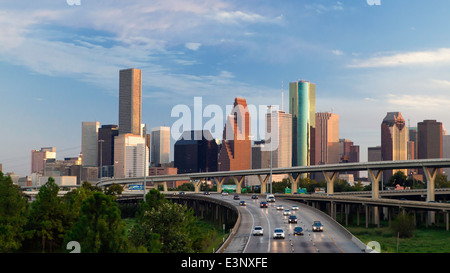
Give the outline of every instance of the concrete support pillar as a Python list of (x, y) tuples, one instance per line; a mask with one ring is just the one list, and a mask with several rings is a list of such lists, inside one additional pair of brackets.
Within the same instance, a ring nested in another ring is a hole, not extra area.
[(372, 186), (372, 198), (377, 199), (379, 198), (379, 182), (382, 174), (382, 170), (379, 170), (374, 172), (374, 170), (368, 169), (368, 174), (370, 182), (371, 180)]
[(334, 182), (338, 174), (338, 172), (332, 172), (331, 178), (326, 171), (322, 171), (323, 174), (327, 183), (327, 194), (329, 194), (329, 195), (334, 193)]
[(369, 226), (369, 209), (368, 205), (365, 205), (365, 223), (367, 229)]
[(166, 192), (168, 191), (167, 184), (167, 182), (154, 182), (154, 184), (155, 184), (157, 188), (161, 185), (163, 186), (163, 191)]
[(195, 181), (196, 180), (192, 180), (193, 186), (194, 184), (195, 192), (195, 193), (199, 193), (200, 192), (200, 188), (201, 180)]
[(241, 178), (239, 180), (235, 177), (237, 176), (234, 176), (232, 177), (236, 184), (237, 185), (236, 190), (239, 195), (241, 192), (241, 188), (242, 184), (243, 180), (244, 182), (245, 176), (241, 176)]
[[(433, 168), (423, 167), (423, 171), (424, 171), (427, 182), (427, 202), (434, 201), (435, 201), (435, 179), (438, 172), (438, 168)], [(428, 213), (429, 215), (428, 220), (430, 225), (434, 223), (435, 221), (435, 212), (433, 211), (429, 211)]]
[(217, 186), (217, 192), (220, 193), (222, 192), (222, 187), (224, 180), (225, 182), (225, 177), (217, 178), (219, 177), (213, 177), (213, 179), (215, 182)]
[(294, 178), (291, 172), (290, 174), (289, 172), (288, 176), (291, 183), (291, 193), (293, 194), (297, 192), (298, 186), (298, 182), (300, 179), (302, 175), (299, 173), (295, 179)]
[(261, 184), (261, 194), (263, 194), (267, 192), (267, 181), (269, 180), (270, 176), (271, 175), (266, 175), (266, 176), (263, 180), (261, 176), (262, 175), (257, 175), (258, 178)]
[(449, 212), (447, 211), (444, 212), (446, 225), (446, 230), (449, 231)]

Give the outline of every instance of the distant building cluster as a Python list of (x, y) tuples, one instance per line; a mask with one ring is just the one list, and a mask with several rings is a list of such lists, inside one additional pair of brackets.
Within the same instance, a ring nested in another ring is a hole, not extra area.
[[(23, 178), (12, 175), (13, 179), (22, 186), (35, 186), (46, 182), (49, 176), (56, 177), (59, 185), (70, 185), (79, 184), (84, 181), (93, 182), (106, 177), (122, 178), (139, 177), (154, 175), (241, 170), (263, 168), (282, 168), (294, 166), (303, 166), (360, 162), (360, 147), (351, 140), (341, 137), (339, 131), (339, 115), (331, 112), (316, 112), (316, 84), (301, 80), (289, 83), (289, 113), (279, 110), (269, 109), (265, 116), (266, 134), (263, 140), (252, 140), (251, 131), (251, 119), (245, 98), (235, 97), (232, 111), (227, 115), (223, 130), (223, 136), (221, 140), (214, 139), (209, 130), (191, 130), (183, 132), (180, 138), (174, 144), (174, 160), (170, 161), (170, 127), (159, 126), (148, 129), (146, 124), (142, 123), (142, 73), (140, 69), (131, 68), (119, 71), (119, 103), (118, 124), (110, 124), (102, 125), (96, 121), (81, 122), (81, 151), (79, 155), (61, 160), (56, 160), (56, 147), (46, 147), (31, 151), (31, 175)], [(412, 127), (408, 126), (400, 112), (388, 112), (381, 123), (380, 137), (380, 146), (368, 147), (368, 161), (381, 161), (450, 157), (450, 137), (446, 133), (441, 122), (434, 120), (425, 120)], [(360, 179), (359, 171), (340, 173), (340, 178), (352, 182)], [(400, 170), (417, 178), (422, 178), (421, 170)], [(397, 170), (385, 170), (382, 178), (387, 181)], [(246, 185), (259, 184), (253, 177), (246, 177)], [(310, 177), (317, 180), (323, 180), (322, 174), (311, 174)]]

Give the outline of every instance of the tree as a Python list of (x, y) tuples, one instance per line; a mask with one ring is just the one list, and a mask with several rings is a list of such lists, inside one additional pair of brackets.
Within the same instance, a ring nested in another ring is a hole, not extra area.
[(106, 189), (105, 194), (110, 195), (117, 195), (121, 194), (123, 190), (123, 186), (122, 186), (119, 184), (114, 184), (110, 186)]
[(28, 210), (28, 205), (26, 197), (22, 193), (17, 185), (14, 185), (10, 176), (5, 177), (0, 170), (0, 252), (4, 253), (8, 252), (17, 251), (22, 246), (21, 244), (24, 238), (23, 233), (24, 226), (27, 222)]
[(401, 171), (397, 171), (389, 180), (388, 185), (394, 187), (398, 184), (398, 185), (403, 186), (407, 186), (407, 176)]
[(128, 244), (125, 233), (125, 225), (121, 218), (121, 213), (116, 202), (112, 196), (108, 196), (101, 192), (95, 192), (82, 203), (79, 218), (71, 230), (67, 235), (65, 239), (66, 243), (70, 241), (76, 241), (80, 243), (82, 253), (112, 253), (127, 252), (128, 248)]
[(30, 224), (27, 228), (27, 233), (31, 239), (36, 241), (41, 242), (42, 250), (43, 251), (53, 252), (53, 250), (61, 247), (63, 242), (65, 231), (62, 220), (64, 215), (61, 203), (61, 198), (58, 197), (59, 187), (51, 176), (47, 181), (40, 189), (35, 201), (31, 205), (31, 209), (29, 222)]

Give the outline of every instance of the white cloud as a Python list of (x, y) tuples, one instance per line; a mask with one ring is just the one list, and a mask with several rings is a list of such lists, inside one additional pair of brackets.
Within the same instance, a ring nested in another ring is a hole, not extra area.
[(344, 55), (344, 52), (340, 50), (332, 50), (332, 53), (337, 56), (341, 56)]
[(386, 56), (378, 56), (363, 60), (356, 60), (348, 67), (355, 68), (366, 68), (389, 67), (396, 67), (416, 65), (429, 65), (450, 64), (450, 48), (441, 48), (435, 50), (419, 51), (400, 53), (395, 54)]
[(241, 22), (256, 23), (275, 23), (279, 22), (283, 19), (282, 15), (275, 17), (271, 17), (265, 16), (255, 13), (248, 13), (239, 10), (237, 11), (220, 11), (210, 18), (218, 21), (222, 23), (227, 23), (236, 24)]
[(185, 44), (185, 46), (186, 48), (191, 50), (196, 51), (200, 48), (201, 44), (202, 43), (200, 43), (189, 42)]

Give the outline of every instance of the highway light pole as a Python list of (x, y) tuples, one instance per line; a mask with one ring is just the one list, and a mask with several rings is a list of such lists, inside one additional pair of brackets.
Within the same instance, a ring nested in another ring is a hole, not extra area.
[[(272, 142), (273, 138), (272, 131), (273, 133), (272, 123), (271, 125), (270, 142), (270, 175), (270, 179), (269, 177), (270, 183), (270, 194), (272, 194)], [(270, 113), (270, 118), (272, 118), (272, 107), (274, 107), (270, 105), (266, 107), (269, 109)]]

